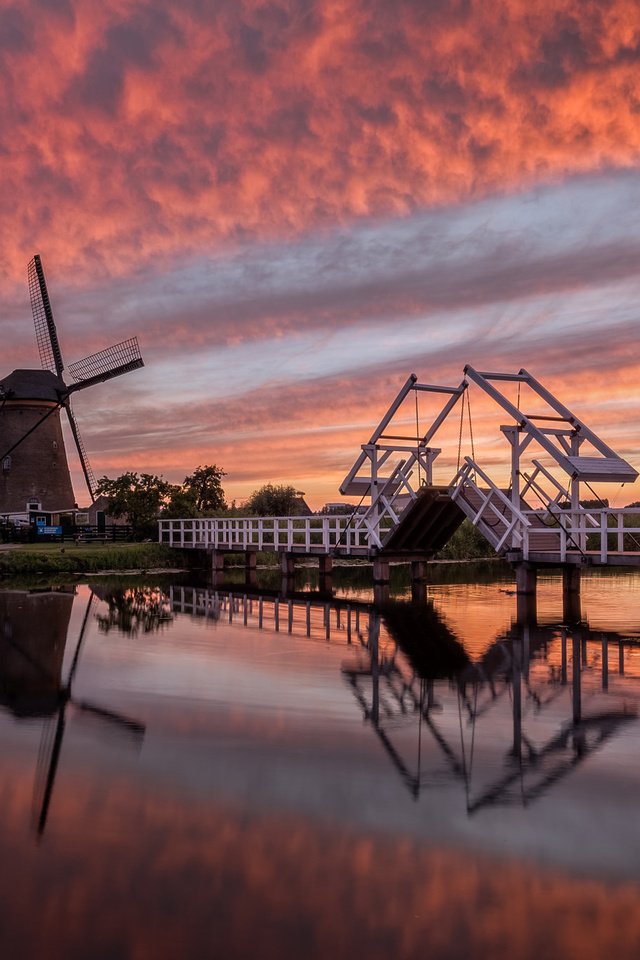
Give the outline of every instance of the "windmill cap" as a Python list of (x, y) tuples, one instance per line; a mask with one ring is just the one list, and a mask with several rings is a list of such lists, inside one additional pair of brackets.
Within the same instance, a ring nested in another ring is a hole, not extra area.
[(48, 370), (26, 369), (17, 369), (0, 381), (0, 393), (4, 393), (5, 400), (34, 400), (58, 403), (67, 390), (66, 386), (61, 378)]

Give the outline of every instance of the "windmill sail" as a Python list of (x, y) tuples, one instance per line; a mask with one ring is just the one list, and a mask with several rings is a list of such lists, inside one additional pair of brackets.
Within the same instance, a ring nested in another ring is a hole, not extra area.
[(133, 337), (87, 357), (70, 365), (68, 370), (77, 382), (68, 388), (70, 393), (119, 376), (144, 366), (137, 339)]
[(35, 327), (37, 344), (43, 369), (48, 370), (61, 376), (64, 369), (61, 352), (40, 256), (36, 254), (30, 262), (27, 269), (30, 299)]
[[(75, 392), (119, 376), (144, 366), (137, 339), (133, 337), (89, 356), (69, 366), (69, 371), (76, 382), (72, 384), (63, 383), (64, 390), (60, 385), (41, 384), (42, 399), (46, 409), (43, 416), (36, 426), (55, 415), (57, 408), (65, 408), (85, 479), (92, 501), (95, 497), (96, 482), (69, 398)], [(28, 282), (38, 348), (43, 369), (58, 376), (62, 381), (62, 374), (65, 369), (40, 256), (36, 254), (28, 265)], [(36, 427), (30, 427), (4, 456), (5, 456), (26, 439)], [(73, 497), (70, 478), (68, 479), (69, 496)], [(5, 405), (0, 397), (0, 410)], [(51, 399), (56, 403), (55, 407), (50, 404)]]
[(66, 403), (64, 404), (78, 453), (82, 469), (92, 502), (95, 500), (95, 496), (96, 480), (81, 436), (79, 430), (78, 425), (69, 400), (67, 399)]

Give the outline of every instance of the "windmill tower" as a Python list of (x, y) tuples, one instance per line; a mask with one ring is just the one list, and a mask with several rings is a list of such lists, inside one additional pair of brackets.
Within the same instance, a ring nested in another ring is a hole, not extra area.
[(28, 284), (42, 369), (17, 369), (0, 381), (0, 515), (28, 514), (33, 511), (56, 512), (74, 509), (75, 500), (62, 433), (61, 410), (65, 409), (91, 500), (93, 501), (96, 483), (70, 402), (71, 394), (143, 366), (137, 339), (129, 339), (68, 366), (74, 382), (69, 385), (63, 380), (64, 365), (40, 256), (36, 254), (28, 266)]

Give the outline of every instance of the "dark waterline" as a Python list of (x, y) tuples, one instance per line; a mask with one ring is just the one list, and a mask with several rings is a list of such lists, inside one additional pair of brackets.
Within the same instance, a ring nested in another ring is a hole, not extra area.
[(0, 729), (4, 758), (0, 787), (2, 862), (0, 944), (11, 957), (423, 957), (635, 957), (640, 955), (640, 838), (637, 824), (640, 669), (640, 578), (637, 574), (584, 576), (580, 624), (562, 624), (559, 578), (550, 575), (540, 582), (537, 624), (516, 624), (510, 571), (487, 564), (481, 581), (471, 568), (438, 568), (424, 604), (411, 603), (401, 570), (394, 574), (392, 602), (376, 610), (365, 574), (337, 574), (334, 602), (319, 594), (313, 574), (303, 574), (295, 589), (312, 593), (291, 602), (264, 576), (262, 597), (239, 585), (214, 589), (180, 580), (131, 585), (121, 579), (66, 588), (0, 592)]

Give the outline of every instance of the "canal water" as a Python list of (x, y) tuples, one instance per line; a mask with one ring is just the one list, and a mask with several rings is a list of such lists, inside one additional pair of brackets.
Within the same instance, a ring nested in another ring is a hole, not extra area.
[(267, 581), (257, 587), (116, 579), (72, 586), (18, 586), (0, 591), (0, 946), (5, 957), (81, 960), (189, 958), (546, 958), (593, 960), (640, 957), (640, 573), (584, 573), (580, 621), (563, 622), (560, 578), (540, 578), (536, 620), (517, 622), (512, 576), (498, 567), (437, 569), (422, 598), (412, 601), (409, 586), (395, 573), (390, 600), (374, 606), (368, 571), (336, 577), (331, 598), (305, 575), (288, 597)]

